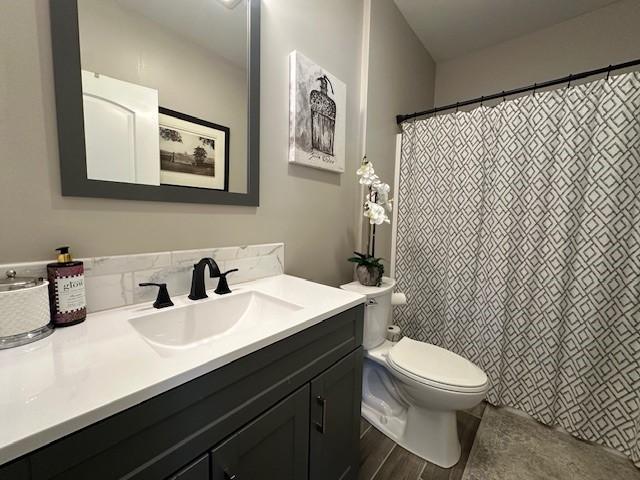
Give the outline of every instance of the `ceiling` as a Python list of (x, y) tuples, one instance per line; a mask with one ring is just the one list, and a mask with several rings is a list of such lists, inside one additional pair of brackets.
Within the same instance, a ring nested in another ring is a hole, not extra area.
[(116, 0), (121, 6), (135, 11), (162, 26), (175, 32), (197, 44), (214, 52), (241, 68), (246, 68), (247, 58), (247, 8), (245, 2), (241, 2), (231, 9), (224, 6), (219, 0)]
[(440, 61), (450, 59), (524, 35), (600, 8), (618, 0), (394, 0), (411, 27), (435, 60)]

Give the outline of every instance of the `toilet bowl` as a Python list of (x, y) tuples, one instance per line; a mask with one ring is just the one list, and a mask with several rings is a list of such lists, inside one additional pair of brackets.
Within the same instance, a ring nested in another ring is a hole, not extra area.
[(367, 296), (363, 341), (365, 356), (363, 364), (363, 390), (362, 415), (374, 426), (404, 448), (426, 460), (445, 468), (455, 465), (460, 457), (460, 445), (457, 430), (456, 411), (472, 408), (483, 400), (488, 390), (488, 380), (486, 374), (470, 361), (452, 352), (434, 345), (404, 337), (398, 342), (389, 342), (384, 335), (391, 320), (391, 295), (395, 281), (385, 277), (381, 287), (365, 287), (356, 282), (341, 287)]

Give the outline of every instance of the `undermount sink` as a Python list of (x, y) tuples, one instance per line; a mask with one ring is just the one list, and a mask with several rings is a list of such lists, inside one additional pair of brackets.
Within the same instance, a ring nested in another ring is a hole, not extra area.
[(256, 291), (248, 291), (226, 296), (212, 298), (181, 306), (169, 308), (130, 319), (130, 323), (138, 333), (153, 345), (173, 349), (183, 349), (193, 347), (214, 339), (234, 333), (243, 332), (255, 326), (276, 321), (286, 321), (287, 314), (300, 310), (302, 307)]

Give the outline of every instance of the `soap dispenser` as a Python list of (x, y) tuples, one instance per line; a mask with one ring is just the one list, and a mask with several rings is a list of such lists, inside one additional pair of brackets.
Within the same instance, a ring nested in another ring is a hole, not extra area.
[(326, 74), (316, 79), (320, 84), (320, 90), (312, 90), (310, 94), (312, 137), (312, 148), (331, 156), (334, 156), (334, 145), (336, 114), (336, 102), (328, 95), (328, 87), (330, 86), (333, 95), (333, 86)]
[(47, 264), (47, 272), (49, 284), (49, 293), (51, 313), (51, 320), (55, 327), (63, 327), (78, 324), (86, 319), (86, 302), (84, 278), (84, 267), (83, 262), (73, 260), (69, 251), (69, 247), (65, 246), (57, 249), (58, 254), (56, 263)]

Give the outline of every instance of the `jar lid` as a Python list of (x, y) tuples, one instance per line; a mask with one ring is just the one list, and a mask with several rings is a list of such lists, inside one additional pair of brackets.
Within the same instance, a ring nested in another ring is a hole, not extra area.
[(43, 284), (43, 278), (37, 277), (18, 276), (14, 270), (8, 270), (6, 273), (6, 278), (0, 279), (0, 292), (3, 292), (29, 288), (41, 285)]

